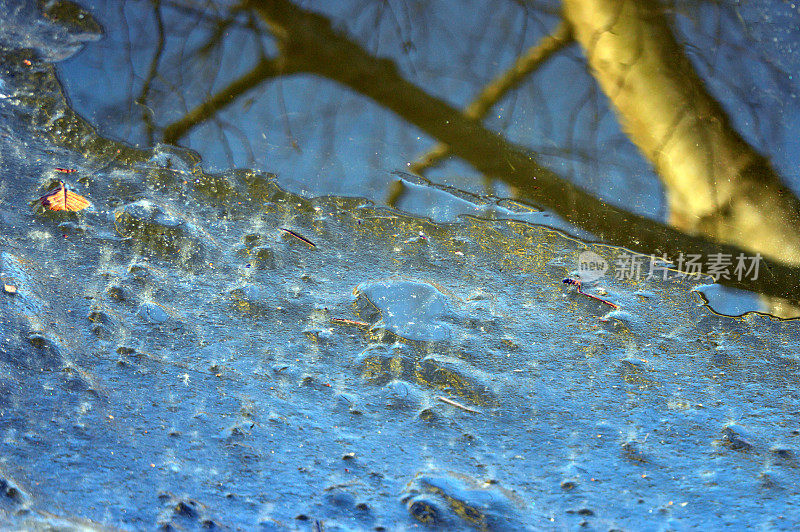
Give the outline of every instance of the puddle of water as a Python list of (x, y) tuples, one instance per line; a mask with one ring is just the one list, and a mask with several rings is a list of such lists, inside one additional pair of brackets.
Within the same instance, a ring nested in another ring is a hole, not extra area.
[[(747, 527), (756, 519), (780, 530), (799, 525), (785, 507), (795, 502), (797, 382), (798, 325), (752, 314), (728, 319), (698, 304), (693, 290), (714, 296), (715, 288), (686, 279), (600, 277), (578, 290), (561, 282), (576, 271), (586, 250), (612, 265), (619, 249), (583, 242), (512, 216), (526, 211), (490, 197), (471, 200), (432, 186), (432, 196), (450, 203), (446, 223), (381, 207), (361, 198), (298, 195), (283, 187), (273, 175), (248, 169), (206, 174), (195, 154), (166, 146), (141, 151), (99, 137), (71, 113), (49, 66), (26, 51), (4, 52), (3, 88), (12, 97), (0, 99), (0, 156), (9, 169), (2, 183), (0, 272), (17, 290), (0, 292), (0, 509), (4, 528), (116, 528), (414, 529), (422, 525), (455, 529), (644, 528)], [(94, 203), (94, 211), (41, 213), (29, 205), (59, 166), (79, 169), (66, 180)], [(426, 197), (428, 190), (415, 183), (410, 193)]]

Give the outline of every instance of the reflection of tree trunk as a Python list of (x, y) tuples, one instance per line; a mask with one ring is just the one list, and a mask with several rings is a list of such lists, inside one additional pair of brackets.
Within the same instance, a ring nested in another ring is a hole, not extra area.
[[(300, 8), (287, 0), (245, 0), (245, 6), (256, 10), (264, 20), (277, 40), (280, 56), (275, 60), (281, 72), (306, 72), (336, 81), (374, 100), (434, 138), (449, 145), (453, 154), (463, 159), (485, 174), (498, 178), (519, 189), (527, 198), (547, 206), (566, 220), (591, 232), (612, 244), (649, 254), (664, 255), (674, 258), (681, 254), (701, 254), (721, 253), (736, 256), (743, 249), (687, 235), (672, 228), (606, 203), (568, 182), (536, 162), (533, 153), (510, 143), (501, 136), (485, 128), (479, 121), (465, 117), (460, 111), (404, 79), (390, 60), (377, 59), (338, 31), (333, 30), (328, 19)], [(779, 296), (787, 296), (800, 289), (800, 269), (773, 262), (770, 269), (754, 281), (730, 279), (724, 283)]]
[(800, 217), (800, 202), (782, 184), (768, 163), (733, 130), (723, 109), (710, 95), (685, 54), (672, 35), (659, 6), (651, 0), (563, 0), (564, 12), (585, 52), (596, 78), (615, 107), (628, 135), (655, 167), (666, 186), (671, 224), (691, 234), (703, 234), (793, 264), (800, 264), (800, 234), (795, 229)]

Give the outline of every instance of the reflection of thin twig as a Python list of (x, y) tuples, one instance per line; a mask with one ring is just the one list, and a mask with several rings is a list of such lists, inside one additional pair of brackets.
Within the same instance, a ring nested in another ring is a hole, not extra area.
[[(489, 110), (512, 89), (518, 85), (525, 77), (535, 70), (555, 53), (573, 42), (570, 25), (562, 21), (555, 30), (529, 49), (519, 57), (513, 66), (491, 81), (471, 103), (464, 110), (464, 116), (477, 120), (485, 117)], [(443, 143), (437, 143), (433, 148), (409, 166), (412, 171), (419, 174), (425, 170), (434, 167), (450, 153), (447, 145)]]
[[(238, 137), (243, 149), (247, 152), (247, 164), (253, 165), (255, 161), (255, 155), (244, 131), (239, 127), (227, 121), (218, 118), (215, 118), (215, 123), (221, 131), (226, 144), (227, 144), (227, 139), (225, 133), (227, 131)], [(231, 166), (233, 166), (233, 153), (227, 145), (226, 147), (226, 151), (231, 151), (230, 159), (231, 161)]]
[[(142, 92), (135, 102), (146, 109), (152, 111), (147, 105), (147, 103), (152, 83), (158, 74), (158, 69), (165, 45), (163, 16), (162, 17), (160, 0), (151, 0), (153, 5), (157, 29), (157, 40), (156, 49), (150, 64), (149, 71), (142, 88)], [(153, 133), (154, 129), (153, 116), (143, 113), (142, 118), (146, 128), (147, 134), (150, 144), (153, 144)]]
[(281, 109), (281, 115), (284, 125), (286, 136), (292, 146), (298, 153), (302, 153), (296, 138), (293, 134), (287, 111), (283, 94), (283, 86), (279, 78), (278, 83), (278, 88), (277, 92), (279, 105)]
[(473, 413), (480, 414), (480, 411), (471, 408), (461, 404), (457, 402), (442, 396), (436, 396), (435, 398), (440, 401), (458, 408), (468, 412)]

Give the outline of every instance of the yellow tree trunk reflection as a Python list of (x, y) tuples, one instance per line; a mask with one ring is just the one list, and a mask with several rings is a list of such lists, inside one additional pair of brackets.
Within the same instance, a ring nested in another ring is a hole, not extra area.
[(664, 183), (668, 199), (670, 224), (690, 234), (704, 235), (793, 264), (800, 264), (800, 233), (795, 229), (800, 217), (800, 202), (782, 183), (766, 159), (759, 154), (732, 128), (725, 112), (708, 91), (681, 47), (674, 38), (659, 5), (651, 0), (563, 0), (564, 13), (584, 51), (594, 76), (613, 105), (628, 136), (655, 168)]

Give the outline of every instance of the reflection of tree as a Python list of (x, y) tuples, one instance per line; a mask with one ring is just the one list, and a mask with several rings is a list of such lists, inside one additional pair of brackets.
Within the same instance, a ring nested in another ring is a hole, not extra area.
[[(487, 85), (475, 99), (464, 109), (463, 114), (468, 118), (476, 120), (482, 120), (492, 108), (511, 90), (540, 66), (544, 62), (566, 45), (572, 42), (570, 25), (562, 22), (552, 33), (520, 56), (512, 67)], [(416, 173), (420, 173), (435, 165), (449, 154), (449, 147), (443, 143), (439, 143), (421, 158), (418, 162), (411, 165), (411, 169)]]
[(659, 6), (644, 0), (564, 0), (565, 22), (548, 42), (542, 43), (543, 56), (528, 63), (529, 71), (566, 41), (572, 28), (601, 87), (614, 105), (629, 136), (656, 169), (667, 191), (672, 226), (663, 225), (598, 199), (540, 165), (531, 151), (514, 144), (482, 125), (481, 117), (491, 106), (493, 89), (498, 97), (517, 81), (526, 56), (521, 57), (514, 70), (488, 87), (474, 105), (462, 112), (403, 78), (392, 61), (377, 58), (333, 27), (325, 17), (305, 10), (286, 0), (249, 0), (241, 5), (259, 14), (277, 42), (278, 55), (262, 60), (257, 66), (165, 129), (165, 140), (174, 142), (252, 88), (273, 77), (294, 73), (310, 73), (339, 83), (367, 96), (439, 141), (438, 157), (446, 151), (468, 162), (482, 173), (516, 186), (521, 194), (614, 244), (659, 255), (759, 252), (778, 261), (769, 268), (772, 276), (744, 286), (783, 296), (800, 281), (794, 266), (800, 264), (800, 237), (789, 228), (800, 219), (800, 202), (782, 186), (771, 166), (732, 129), (722, 108), (712, 99), (671, 33)]
[(800, 202), (782, 184), (768, 162), (740, 137), (719, 104), (711, 97), (686, 56), (673, 37), (657, 5), (640, 1), (598, 0), (564, 0), (565, 14), (583, 47), (596, 78), (616, 108), (629, 136), (656, 169), (666, 187), (672, 225), (691, 234), (702, 234), (794, 264), (800, 264), (800, 234), (792, 228), (800, 218)]

